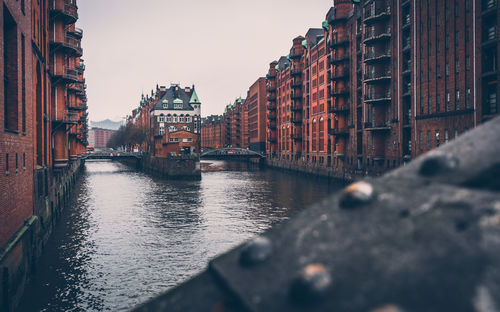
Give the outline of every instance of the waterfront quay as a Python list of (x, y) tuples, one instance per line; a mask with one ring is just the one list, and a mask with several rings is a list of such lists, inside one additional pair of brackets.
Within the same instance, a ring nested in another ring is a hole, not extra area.
[(201, 160), (204, 168), (201, 181), (169, 180), (163, 179), (138, 171), (117, 161), (87, 160), (78, 184), (75, 188), (69, 204), (60, 219), (37, 267), (37, 271), (27, 289), (18, 311), (64, 311), (71, 310), (94, 311), (126, 311), (191, 277), (205, 268), (208, 260), (221, 253), (289, 218), (309, 205), (340, 189), (340, 185), (329, 183), (323, 179), (308, 178), (260, 168), (242, 163), (213, 160)]

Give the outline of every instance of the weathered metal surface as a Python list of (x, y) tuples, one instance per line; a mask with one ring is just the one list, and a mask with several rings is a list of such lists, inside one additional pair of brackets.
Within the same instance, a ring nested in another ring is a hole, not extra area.
[(500, 192), (500, 118), (497, 118), (380, 179), (367, 179), (305, 210), (294, 218), (264, 234), (252, 250), (252, 243), (238, 247), (212, 261), (207, 270), (198, 277), (138, 308), (137, 311), (399, 311), (464, 311), (491, 312), (500, 311)]

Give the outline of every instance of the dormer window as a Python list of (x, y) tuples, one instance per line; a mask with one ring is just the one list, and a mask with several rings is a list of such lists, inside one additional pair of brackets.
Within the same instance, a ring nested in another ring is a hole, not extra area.
[(182, 104), (175, 104), (174, 107), (176, 109), (182, 109)]
[(163, 109), (167, 109), (168, 107), (168, 100), (164, 100), (163, 99), (162, 104)]

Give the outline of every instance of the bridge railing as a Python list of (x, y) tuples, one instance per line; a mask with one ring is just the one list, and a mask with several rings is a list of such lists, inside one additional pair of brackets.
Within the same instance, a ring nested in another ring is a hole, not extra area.
[(465, 134), (445, 145), (378, 179), (368, 179), (351, 185), (256, 238), (218, 257), (209, 263), (207, 270), (191, 280), (137, 308), (136, 311), (160, 311), (166, 308), (170, 311), (406, 311), (497, 311), (500, 306), (500, 170), (500, 116), (482, 126)]

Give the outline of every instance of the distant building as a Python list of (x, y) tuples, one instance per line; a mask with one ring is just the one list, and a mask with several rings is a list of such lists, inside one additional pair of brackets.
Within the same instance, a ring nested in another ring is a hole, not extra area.
[(165, 90), (161, 90), (157, 97), (157, 100), (150, 112), (150, 134), (154, 142), (151, 152), (153, 156), (160, 157), (165, 157), (171, 155), (190, 154), (199, 153), (200, 149), (201, 117), (201, 104), (194, 88), (182, 88), (178, 85), (171, 85), (171, 87)]
[(107, 145), (109, 141), (112, 136), (112, 135), (117, 131), (113, 130), (98, 128), (91, 128), (89, 132), (89, 147), (102, 148), (107, 147)]

